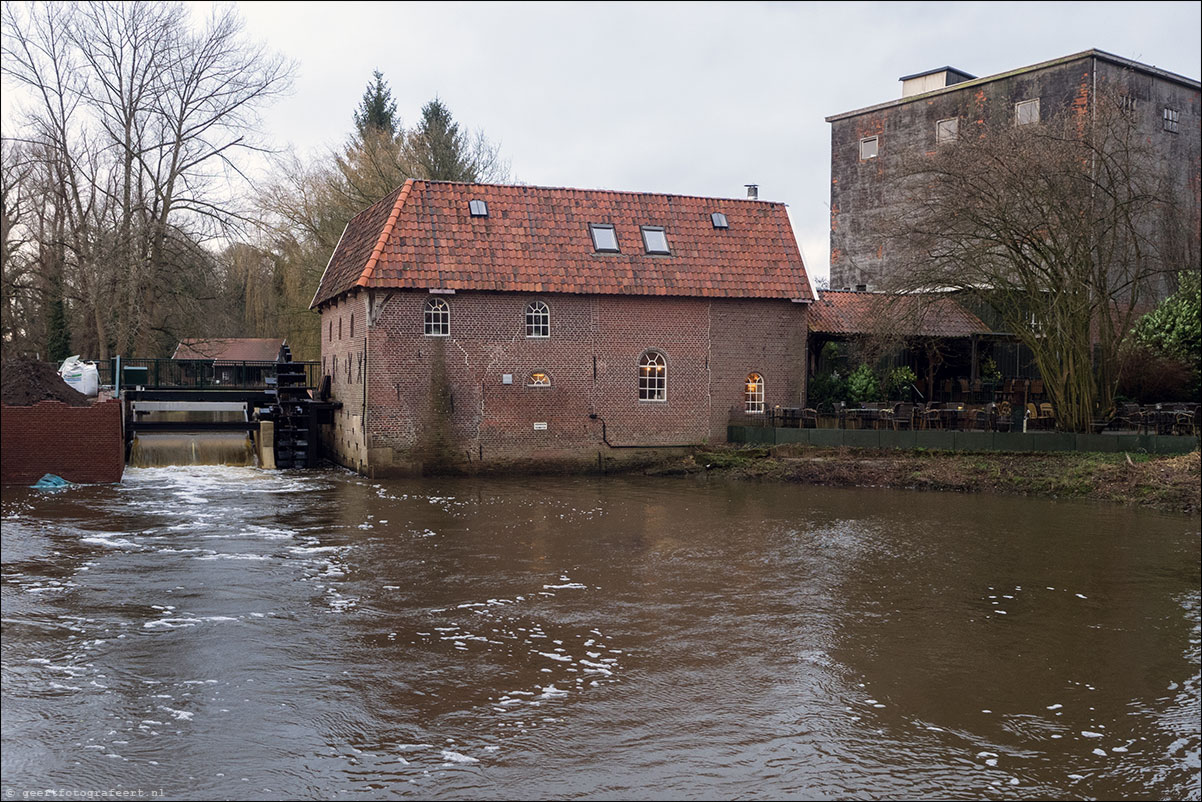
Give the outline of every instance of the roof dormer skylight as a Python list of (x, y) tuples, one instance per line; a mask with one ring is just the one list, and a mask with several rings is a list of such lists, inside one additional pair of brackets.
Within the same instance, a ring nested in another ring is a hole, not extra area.
[(712, 225), (716, 229), (728, 229), (729, 227), (728, 221), (726, 215), (720, 212), (715, 212), (711, 214)]
[(590, 231), (595, 251), (613, 253), (619, 252), (619, 248), (615, 230), (613, 224), (589, 224)]
[(671, 255), (664, 228), (659, 226), (643, 226), (641, 229), (646, 253), (650, 254)]
[(489, 216), (487, 204), (484, 200), (474, 199), (469, 201), (469, 209), (471, 217), (487, 217)]

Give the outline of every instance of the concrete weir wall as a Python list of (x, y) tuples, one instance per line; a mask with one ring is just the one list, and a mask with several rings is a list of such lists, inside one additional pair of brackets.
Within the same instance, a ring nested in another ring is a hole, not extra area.
[(0, 428), (2, 432), (2, 447), (0, 451), (0, 480), (5, 484), (31, 484), (49, 472), (75, 483), (115, 483), (121, 480), (125, 462), (125, 453), (122, 426), (122, 403), (117, 400), (109, 400), (83, 407), (73, 407), (57, 401), (44, 401), (28, 407), (4, 406), (0, 410)]

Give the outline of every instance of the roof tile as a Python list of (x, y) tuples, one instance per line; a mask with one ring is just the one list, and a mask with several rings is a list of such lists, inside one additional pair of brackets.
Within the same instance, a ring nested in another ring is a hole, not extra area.
[[(811, 299), (808, 279), (783, 203), (609, 191), (432, 182), (411, 180), (350, 220), (324, 274), (312, 304), (317, 306), (357, 286), (426, 289), (456, 280), (456, 288), (548, 292)], [(674, 250), (672, 256), (649, 256), (642, 251), (641, 225), (663, 225)], [(589, 221), (613, 223), (621, 249), (619, 253), (595, 254), (588, 228)], [(488, 201), (490, 217), (470, 219), (467, 201), (476, 198)], [(709, 214), (723, 210), (731, 224), (728, 230), (713, 229)]]

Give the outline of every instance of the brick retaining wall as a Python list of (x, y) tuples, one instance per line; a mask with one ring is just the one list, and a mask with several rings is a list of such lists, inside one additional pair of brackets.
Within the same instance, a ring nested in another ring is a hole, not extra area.
[(44, 401), (29, 407), (3, 406), (0, 410), (2, 445), (0, 452), (0, 480), (5, 484), (32, 484), (49, 472), (72, 482), (83, 483), (112, 483), (121, 481), (125, 460), (122, 426), (122, 403), (117, 400), (108, 400), (85, 407), (74, 407), (55, 401)]

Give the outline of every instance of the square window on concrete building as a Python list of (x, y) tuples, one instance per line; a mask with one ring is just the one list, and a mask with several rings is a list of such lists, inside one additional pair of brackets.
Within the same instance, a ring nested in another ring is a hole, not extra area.
[(1036, 123), (1040, 122), (1040, 100), (1037, 98), (1031, 100), (1021, 101), (1015, 104), (1015, 125), (1024, 125)]
[(878, 157), (878, 137), (867, 137), (860, 140), (860, 160), (866, 160)]
[(1166, 132), (1179, 133), (1179, 110), (1172, 109), (1166, 106), (1163, 111), (1163, 127)]
[(936, 134), (937, 144), (944, 144), (953, 142), (958, 139), (958, 118), (950, 118), (937, 121), (936, 126)]

